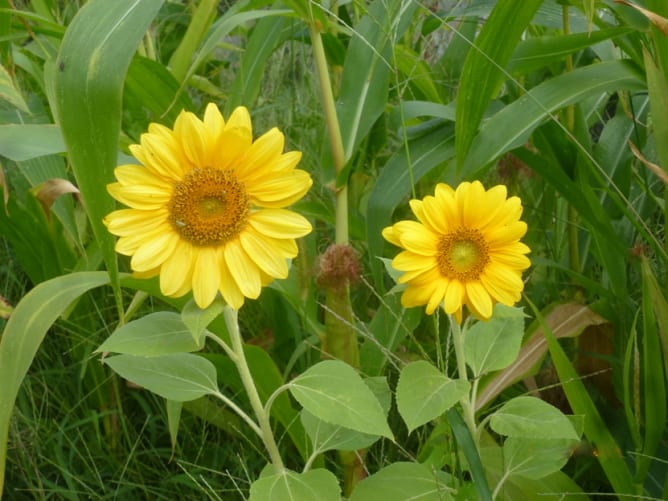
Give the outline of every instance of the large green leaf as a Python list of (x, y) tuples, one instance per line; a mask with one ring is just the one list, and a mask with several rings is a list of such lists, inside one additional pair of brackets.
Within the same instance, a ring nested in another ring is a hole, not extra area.
[(578, 440), (579, 437), (572, 423), (560, 410), (548, 403), (535, 397), (521, 396), (509, 400), (500, 408), (491, 415), (490, 426), (497, 434), (511, 437), (530, 438), (565, 439)]
[(646, 87), (641, 74), (628, 62), (615, 60), (579, 68), (546, 81), (531, 89), (521, 97), (507, 106), (487, 120), (474, 140), (461, 169), (462, 177), (475, 176), (483, 167), (508, 151), (524, 144), (533, 130), (554, 112), (564, 107), (578, 102), (588, 97), (620, 90), (641, 90)]
[(499, 0), (481, 30), (466, 58), (459, 83), (456, 113), (456, 153), (458, 166), (462, 164), (470, 148), (484, 114), (491, 100), (498, 91), (505, 76), (502, 70), (510, 58), (516, 45), (525, 29), (541, 4), (543, 0), (525, 0), (521, 2), (514, 0)]
[(299, 473), (288, 470), (269, 475), (265, 475), (251, 484), (249, 501), (336, 501), (341, 499), (339, 484), (334, 474), (324, 469), (314, 469), (303, 473)]
[(203, 357), (189, 353), (175, 353), (151, 357), (128, 355), (123, 354), (105, 358), (104, 362), (122, 377), (153, 392), (169, 400), (177, 402), (184, 402), (194, 400), (205, 395), (212, 395), (218, 393), (216, 368), (210, 361)]
[(451, 493), (455, 491), (452, 487), (453, 481), (449, 474), (441, 471), (433, 471), (428, 467), (419, 463), (395, 462), (377, 472), (363, 480), (357, 485), (349, 499), (353, 501), (392, 501), (409, 500), (432, 501), (445, 501), (453, 499)]
[(476, 322), (466, 333), (464, 341), (464, 352), (467, 365), (473, 370), (474, 376), (478, 377), (489, 372), (503, 369), (517, 359), (524, 331), (524, 315), (521, 309), (497, 304), (494, 309), (494, 314), (488, 322)]
[(178, 313), (172, 312), (156, 312), (123, 325), (116, 330), (97, 348), (96, 352), (110, 352), (148, 357), (176, 353), (197, 351), (203, 347), (204, 342), (198, 343)]
[(106, 230), (102, 221), (103, 217), (114, 209), (115, 203), (106, 190), (106, 184), (113, 181), (113, 170), (116, 164), (121, 119), (122, 93), (126, 72), (135, 51), (150, 23), (162, 5), (163, 0), (91, 0), (80, 9), (65, 33), (59, 52), (55, 79), (56, 91), (56, 115), (68, 150), (71, 166), (84, 202), (92, 228), (117, 291), (117, 301), (121, 304), (118, 290), (117, 264), (114, 251), (114, 239)]
[(364, 433), (381, 435), (393, 439), (392, 434), (379, 401), (353, 368), (341, 361), (327, 360), (313, 366), (290, 382), (288, 386), (293, 397), (306, 409), (315, 416), (332, 424), (339, 425)]
[(427, 361), (416, 361), (405, 366), (401, 372), (396, 392), (397, 408), (408, 428), (409, 433), (419, 426), (442, 415), (468, 393), (470, 386), (467, 381), (459, 380), (452, 380)]
[(61, 153), (65, 151), (65, 146), (59, 126), (48, 124), (6, 124), (0, 126), (0, 156), (5, 157), (18, 162), (46, 155)]
[(0, 338), (0, 381), (2, 381), (2, 390), (0, 394), (0, 494), (3, 488), (9, 424), (15, 400), (24, 377), (47, 331), (55, 321), (77, 298), (90, 289), (109, 283), (109, 275), (103, 272), (82, 272), (61, 276), (39, 284), (20, 301), (14, 310)]

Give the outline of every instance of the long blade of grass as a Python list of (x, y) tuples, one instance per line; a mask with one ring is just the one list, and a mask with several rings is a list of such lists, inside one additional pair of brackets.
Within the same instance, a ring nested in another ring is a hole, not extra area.
[(517, 43), (528, 24), (541, 4), (543, 0), (526, 0), (519, 2), (512, 0), (499, 0), (484, 25), (465, 61), (461, 76), (457, 98), (456, 143), (456, 154), (458, 166), (462, 164), (470, 148), (484, 114), (494, 94), (498, 91), (505, 76), (502, 70), (511, 57)]
[(663, 369), (663, 356), (657, 326), (657, 316), (653, 306), (658, 300), (654, 296), (662, 294), (659, 288), (647, 258), (643, 256), (641, 260), (642, 284), (643, 343), (642, 347), (643, 357), (642, 371), (643, 375), (644, 422), (645, 426), (642, 455), (638, 459), (638, 464), (636, 472), (636, 479), (639, 483), (643, 483), (651, 464), (651, 458), (656, 452), (664, 434), (667, 413), (666, 404), (666, 381)]
[(66, 31), (59, 53), (55, 80), (57, 116), (68, 151), (71, 164), (96, 239), (100, 247), (116, 293), (118, 309), (122, 310), (113, 235), (107, 232), (102, 221), (103, 217), (114, 209), (115, 203), (106, 190), (106, 183), (113, 181), (113, 170), (116, 164), (121, 121), (122, 95), (125, 74), (136, 49), (146, 30), (162, 4), (163, 0), (91, 0), (79, 11)]
[(0, 495), (3, 488), (9, 426), (14, 403), (20, 387), (36, 353), (48, 330), (59, 316), (68, 308), (71, 303), (88, 290), (109, 283), (109, 275), (105, 272), (81, 272), (61, 276), (39, 284), (20, 301), (14, 310), (0, 338), (0, 381), (2, 381), (2, 390), (0, 394)]
[(588, 97), (603, 93), (624, 90), (643, 90), (646, 84), (637, 69), (625, 61), (616, 60), (579, 68), (571, 72), (563, 74), (538, 85), (491, 117), (484, 125), (475, 139), (461, 168), (461, 176), (466, 177), (475, 176), (486, 165), (508, 151), (523, 144), (535, 128), (556, 111), (564, 107), (578, 102)]
[(616, 494), (620, 496), (625, 495), (635, 496), (638, 490), (634, 483), (633, 478), (622, 456), (618, 445), (608, 429), (575, 369), (559, 344), (554, 334), (545, 321), (541, 313), (531, 301), (525, 297), (534, 314), (542, 326), (552, 359), (568, 401), (574, 413), (585, 416), (584, 433), (588, 440), (596, 446), (597, 452), (596, 456), (601, 466)]

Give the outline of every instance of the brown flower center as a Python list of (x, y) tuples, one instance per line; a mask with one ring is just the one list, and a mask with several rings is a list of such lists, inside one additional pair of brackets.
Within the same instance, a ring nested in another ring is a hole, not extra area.
[(168, 205), (170, 214), (169, 219), (174, 229), (185, 239), (198, 246), (217, 245), (224, 243), (236, 237), (245, 226), (250, 206), (249, 197), (244, 186), (229, 169), (224, 171), (210, 167), (192, 169), (175, 185), (172, 197)]
[(489, 247), (482, 233), (477, 229), (461, 227), (441, 237), (438, 243), (437, 261), (439, 270), (443, 276), (452, 279), (457, 279), (462, 282), (470, 282), (478, 279), (489, 261)]

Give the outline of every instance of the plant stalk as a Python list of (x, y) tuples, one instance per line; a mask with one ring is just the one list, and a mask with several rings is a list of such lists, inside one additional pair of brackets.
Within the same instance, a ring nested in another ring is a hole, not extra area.
[[(450, 315), (450, 325), (459, 378), (464, 381), (468, 381), (464, 350), (464, 337), (466, 332), (466, 328), (462, 328), (452, 315)], [(463, 418), (466, 423), (477, 447), (478, 443), (477, 427), (475, 421), (474, 407), (469, 394), (460, 400), (463, 411)]]
[(238, 321), (238, 311), (226, 305), (223, 313), (228, 330), (233, 351), (237, 357), (234, 361), (254, 412), (261, 432), (261, 437), (275, 469), (277, 473), (282, 472), (285, 468), (270, 425), (269, 416), (262, 403), (248, 365), (243, 348), (243, 341), (240, 333)]

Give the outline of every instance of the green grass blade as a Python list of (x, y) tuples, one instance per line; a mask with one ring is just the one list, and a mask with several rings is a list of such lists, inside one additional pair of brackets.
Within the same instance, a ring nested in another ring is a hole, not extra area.
[(187, 74), (189, 66), (194, 54), (201, 42), (204, 35), (211, 25), (216, 15), (218, 4), (218, 0), (201, 0), (197, 6), (186, 31), (179, 45), (172, 55), (169, 62), (169, 66), (174, 77), (178, 82), (183, 82)]
[(477, 490), (480, 501), (491, 501), (492, 497), (480, 456), (469, 430), (456, 408), (451, 408), (446, 413), (447, 418), (452, 430), (454, 436), (462, 450), (465, 456), (469, 466), (473, 482)]
[(576, 69), (549, 80), (535, 87), (518, 99), (504, 108), (489, 119), (475, 138), (468, 154), (461, 168), (461, 175), (466, 178), (475, 176), (486, 165), (506, 152), (523, 144), (529, 137), (532, 131), (555, 111), (594, 95), (621, 90), (644, 90), (646, 85), (640, 73), (628, 62), (616, 60)]
[(551, 330), (545, 321), (541, 313), (531, 301), (525, 297), (536, 317), (541, 324), (546, 337), (550, 353), (566, 396), (574, 414), (585, 415), (584, 434), (588, 440), (597, 447), (597, 458), (612, 487), (617, 495), (635, 495), (638, 490), (618, 446), (594, 404), (579, 376)]
[(135, 51), (148, 26), (162, 5), (162, 0), (91, 0), (79, 11), (66, 31), (59, 53), (56, 78), (57, 114), (75, 177), (82, 196), (95, 237), (100, 246), (115, 289), (120, 311), (121, 303), (113, 235), (108, 234), (101, 219), (115, 208), (115, 203), (106, 190), (106, 183), (113, 181), (113, 170), (116, 165), (121, 118), (123, 84), (126, 72)]
[(2, 392), (0, 392), (0, 495), (3, 488), (9, 426), (14, 403), (22, 382), (47, 331), (55, 321), (74, 300), (90, 289), (109, 283), (109, 275), (104, 272), (83, 272), (64, 275), (39, 284), (20, 301), (14, 310), (0, 338), (0, 381), (2, 381)]
[(511, 57), (516, 45), (525, 29), (541, 4), (543, 0), (525, 0), (521, 2), (514, 0), (499, 0), (481, 30), (465, 61), (462, 71), (457, 99), (456, 142), (456, 150), (457, 164), (461, 166), (470, 148), (484, 114), (491, 100), (498, 91), (505, 76), (502, 70)]
[(661, 293), (647, 258), (641, 257), (642, 283), (643, 345), (642, 344), (643, 360), (642, 370), (643, 378), (644, 422), (645, 426), (642, 455), (638, 460), (636, 478), (637, 482), (643, 482), (648, 473), (652, 456), (656, 453), (664, 434), (667, 413), (666, 404), (666, 381), (663, 370), (663, 355), (657, 325), (657, 314), (652, 306), (657, 302), (656, 295), (661, 295)]

